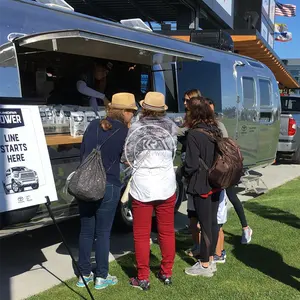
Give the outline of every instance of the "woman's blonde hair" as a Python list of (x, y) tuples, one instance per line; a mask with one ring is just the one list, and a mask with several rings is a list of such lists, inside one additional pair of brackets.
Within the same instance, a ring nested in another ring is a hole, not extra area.
[(202, 96), (200, 90), (196, 89), (192, 89), (187, 91), (186, 91), (184, 95), (184, 96), (188, 96), (189, 99), (190, 97), (190, 99), (194, 97), (200, 97)]
[[(124, 124), (126, 126), (128, 126), (128, 123), (125, 121), (123, 112), (127, 110), (121, 109), (106, 107), (106, 117), (108, 117), (114, 120), (117, 120)], [(100, 121), (100, 125), (103, 129), (105, 131), (109, 130), (112, 128), (112, 124), (106, 119), (104, 119)]]

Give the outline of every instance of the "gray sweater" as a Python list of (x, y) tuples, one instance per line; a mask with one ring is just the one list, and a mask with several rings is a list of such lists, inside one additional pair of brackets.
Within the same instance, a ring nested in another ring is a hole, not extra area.
[(222, 122), (218, 121), (217, 121), (219, 129), (221, 130), (223, 137), (229, 137), (228, 134), (228, 133), (225, 126)]

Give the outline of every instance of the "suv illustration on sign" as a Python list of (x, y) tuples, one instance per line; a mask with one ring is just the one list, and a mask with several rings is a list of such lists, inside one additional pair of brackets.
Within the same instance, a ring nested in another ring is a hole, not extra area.
[(30, 187), (33, 189), (38, 189), (39, 185), (39, 180), (36, 171), (29, 169), (26, 167), (21, 166), (19, 167), (13, 167), (7, 170), (5, 174), (5, 177), (2, 183), (3, 185), (4, 191), (6, 194), (10, 194), (11, 189), (14, 193), (23, 192), (25, 187)]

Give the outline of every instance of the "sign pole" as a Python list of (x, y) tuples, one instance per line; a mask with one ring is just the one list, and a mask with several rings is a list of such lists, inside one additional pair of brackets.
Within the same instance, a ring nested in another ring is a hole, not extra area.
[(67, 250), (79, 274), (82, 279), (87, 290), (92, 300), (95, 300), (84, 278), (73, 255), (62, 233), (56, 221), (51, 208), (51, 202), (49, 196), (46, 196), (46, 202), (45, 204), (49, 214), (58, 231)]

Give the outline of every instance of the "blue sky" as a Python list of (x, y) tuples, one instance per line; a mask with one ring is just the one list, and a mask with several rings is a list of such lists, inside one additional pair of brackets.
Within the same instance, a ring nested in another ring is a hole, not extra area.
[(275, 16), (275, 23), (282, 23), (287, 24), (289, 30), (292, 34), (292, 41), (286, 42), (282, 42), (274, 41), (274, 49), (279, 57), (282, 59), (287, 58), (300, 58), (300, 1), (296, 0), (279, 0), (280, 3), (285, 4), (292, 4), (296, 5), (296, 17), (287, 17)]

